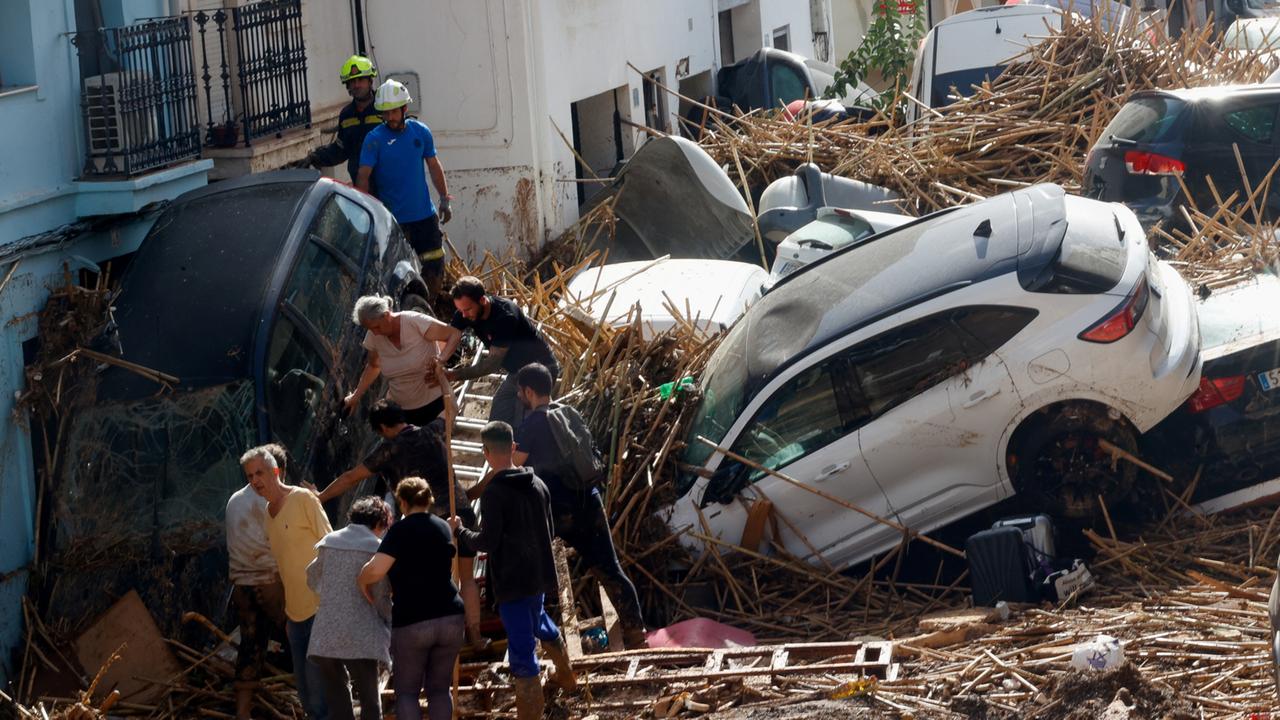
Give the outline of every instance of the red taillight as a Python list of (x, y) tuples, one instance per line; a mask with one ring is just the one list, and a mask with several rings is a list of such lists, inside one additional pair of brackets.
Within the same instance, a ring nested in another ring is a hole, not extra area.
[(1135, 328), (1145, 309), (1149, 299), (1149, 289), (1144, 275), (1140, 280), (1137, 286), (1118, 308), (1083, 332), (1077, 337), (1086, 341), (1100, 343), (1109, 343), (1114, 342), (1126, 336)]
[(1153, 153), (1138, 151), (1128, 151), (1123, 155), (1127, 171), (1131, 174), (1150, 175), (1179, 175), (1185, 173), (1185, 163), (1177, 159)]
[(1230, 377), (1212, 379), (1202, 376), (1198, 390), (1187, 400), (1188, 409), (1195, 414), (1233, 401), (1241, 397), (1245, 388), (1246, 376), (1232, 376)]

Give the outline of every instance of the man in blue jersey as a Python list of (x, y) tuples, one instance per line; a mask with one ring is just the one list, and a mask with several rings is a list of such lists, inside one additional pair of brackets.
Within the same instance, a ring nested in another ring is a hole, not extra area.
[[(444, 263), (443, 239), (439, 225), (451, 219), (450, 199), (443, 169), (438, 159), (432, 135), (428, 127), (416, 119), (406, 118), (407, 106), (412, 100), (406, 87), (398, 81), (388, 80), (377, 89), (374, 105), (384, 122), (367, 134), (362, 147), (356, 185), (362, 191), (369, 192), (371, 178), (377, 189), (376, 196), (392, 212), (410, 244), (419, 256), (431, 296), (428, 300), (433, 301), (441, 289)], [(440, 199), (438, 215), (429, 192), (423, 165), (424, 160)]]

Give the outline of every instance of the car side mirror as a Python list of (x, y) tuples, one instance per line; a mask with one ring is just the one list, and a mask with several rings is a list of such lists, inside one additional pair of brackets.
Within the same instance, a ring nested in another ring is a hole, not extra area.
[(702, 507), (706, 507), (709, 503), (727, 504), (747, 485), (749, 474), (749, 468), (742, 463), (725, 459), (713, 474), (702, 497)]

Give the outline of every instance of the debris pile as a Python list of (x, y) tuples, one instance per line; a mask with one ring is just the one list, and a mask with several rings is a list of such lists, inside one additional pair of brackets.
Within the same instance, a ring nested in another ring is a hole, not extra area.
[(974, 94), (938, 110), (921, 109), (922, 119), (909, 125), (895, 124), (882, 116), (865, 123), (804, 124), (756, 112), (740, 118), (714, 117), (714, 127), (699, 142), (743, 187), (761, 187), (792, 172), (800, 163), (816, 162), (824, 171), (888, 187), (903, 196), (903, 210), (918, 215), (1037, 182), (1055, 182), (1072, 191), (1080, 189), (1086, 152), (1128, 97), (1138, 90), (1258, 82), (1269, 73), (1261, 56), (1232, 53), (1217, 46), (1212, 27), (1186, 32), (1177, 40), (1160, 37), (1159, 29), (1142, 26), (1109, 31), (1103, 22), (1067, 15), (1060, 32), (1050, 32), (993, 81), (961, 90)]
[(1169, 261), (1193, 287), (1209, 291), (1230, 286), (1268, 267), (1276, 267), (1280, 257), (1280, 241), (1276, 222), (1263, 221), (1258, 198), (1265, 197), (1277, 168), (1273, 168), (1257, 186), (1250, 186), (1245, 176), (1245, 186), (1252, 188), (1250, 199), (1240, 198), (1238, 192), (1220, 200), (1214, 209), (1183, 207), (1185, 227), (1156, 227), (1150, 235)]

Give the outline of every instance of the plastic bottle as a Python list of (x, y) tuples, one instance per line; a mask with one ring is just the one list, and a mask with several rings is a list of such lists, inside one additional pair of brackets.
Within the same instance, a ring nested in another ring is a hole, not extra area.
[(692, 376), (684, 376), (678, 382), (674, 381), (662, 384), (658, 388), (659, 395), (662, 400), (667, 400), (676, 392), (694, 387), (695, 381)]
[(584, 630), (581, 635), (582, 637), (583, 651), (592, 653), (608, 651), (609, 641), (607, 632), (602, 628), (595, 627)]

